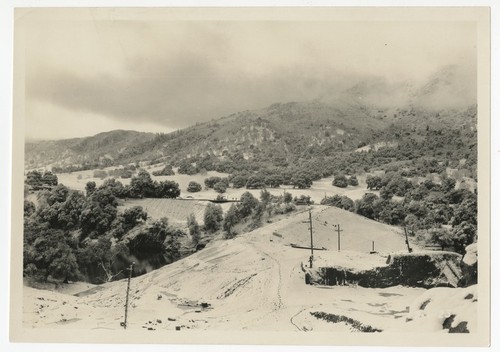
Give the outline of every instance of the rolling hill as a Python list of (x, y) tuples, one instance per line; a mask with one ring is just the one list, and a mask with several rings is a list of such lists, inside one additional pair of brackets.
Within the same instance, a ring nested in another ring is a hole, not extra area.
[(90, 137), (77, 138), (49, 141), (25, 142), (25, 162), (26, 168), (35, 168), (43, 166), (48, 167), (55, 165), (69, 165), (78, 164), (99, 165), (101, 166), (114, 164), (116, 159), (121, 158), (134, 150), (136, 145), (140, 145), (155, 138), (155, 134), (132, 131), (120, 130), (100, 133)]
[(168, 134), (157, 134), (118, 130), (99, 134), (93, 137), (26, 143), (26, 153), (25, 164), (27, 169), (56, 166), (77, 165), (85, 169), (155, 160), (164, 161), (174, 164), (192, 156), (234, 160), (241, 159), (260, 161), (278, 165), (299, 159), (330, 156), (342, 151), (352, 151), (365, 145), (380, 143), (388, 143), (396, 147), (400, 141), (410, 135), (417, 135), (429, 130), (475, 130), (477, 121), (474, 88), (465, 75), (455, 66), (448, 66), (438, 71), (423, 83), (417, 84), (413, 82), (393, 83), (377, 77), (370, 77), (356, 82), (348, 89), (339, 93), (326, 94), (311, 101), (276, 103), (264, 108), (242, 111), (204, 123), (200, 123)]

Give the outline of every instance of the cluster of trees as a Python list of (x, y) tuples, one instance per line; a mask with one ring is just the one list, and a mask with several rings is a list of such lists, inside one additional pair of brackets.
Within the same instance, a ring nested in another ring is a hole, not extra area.
[[(85, 162), (81, 165), (61, 166), (56, 166), (52, 167), (52, 173), (56, 174), (63, 173), (69, 173), (88, 170), (96, 169), (96, 172), (94, 172), (93, 177), (98, 178), (104, 178), (108, 176), (123, 178), (130, 178), (139, 167), (139, 163), (127, 165), (126, 166), (107, 171), (101, 169), (113, 165), (109, 162), (105, 163), (91, 163)], [(110, 159), (103, 159), (106, 160)]]
[(221, 194), (225, 192), (229, 186), (229, 179), (227, 178), (223, 178), (216, 176), (212, 176), (214, 177), (209, 177), (204, 180), (204, 183), (207, 188), (212, 189)]
[[(182, 234), (168, 224), (166, 220), (160, 223), (146, 224), (147, 214), (141, 207), (134, 207), (119, 213), (117, 209), (119, 198), (140, 198), (144, 197), (161, 198), (176, 198), (181, 194), (178, 184), (172, 181), (154, 182), (148, 172), (141, 169), (138, 174), (131, 179), (130, 185), (125, 186), (114, 178), (108, 179), (99, 187), (92, 181), (86, 184), (85, 194), (70, 190), (61, 184), (50, 190), (43, 191), (38, 194), (39, 202), (37, 209), (32, 202), (25, 202), (25, 274), (44, 281), (49, 277), (68, 280), (83, 278), (95, 282), (103, 280), (103, 273), (108, 274), (127, 264), (126, 258), (133, 256), (147, 258), (146, 251), (151, 254), (150, 258), (157, 258), (153, 266), (161, 266), (178, 257), (179, 248), (178, 239)], [(124, 239), (133, 229), (142, 224), (143, 228), (125, 242), (126, 246), (111, 244)], [(35, 172), (27, 178), (26, 183), (33, 183), (38, 176)], [(54, 246), (44, 253), (46, 246)], [(157, 247), (158, 241), (165, 244)], [(154, 246), (156, 252), (150, 252)]]
[[(179, 186), (176, 182), (168, 180), (158, 182), (152, 179), (150, 174), (145, 170), (141, 169), (136, 176), (132, 177), (129, 185), (124, 186), (121, 182), (113, 178), (104, 181), (103, 186), (111, 192), (116, 198), (176, 198), (181, 194)], [(86, 192), (89, 196), (96, 188), (96, 183), (90, 180), (86, 185)]]
[(30, 171), (26, 174), (26, 178), (25, 183), (33, 189), (38, 190), (47, 187), (57, 186), (58, 182), (57, 176), (50, 171), (46, 171), (42, 174), (41, 172), (34, 170), (35, 171)]
[(158, 182), (159, 181), (153, 181), (149, 173), (144, 170), (140, 170), (136, 176), (132, 177), (130, 184), (126, 189), (128, 196), (132, 198), (177, 198), (180, 194), (180, 190), (179, 186), (176, 182), (167, 180)]
[(351, 212), (355, 210), (354, 203), (354, 201), (350, 198), (346, 196), (333, 195), (335, 196), (326, 197), (321, 200), (320, 204), (325, 205), (334, 206)]
[[(441, 173), (448, 168), (457, 168), (460, 173), (476, 178), (477, 159), (476, 132), (472, 130), (450, 129), (410, 129), (406, 126), (392, 126), (387, 129), (370, 133), (370, 140), (361, 144), (373, 143), (379, 141), (393, 141), (387, 146), (365, 152), (343, 151), (336, 148), (332, 150), (324, 150), (320, 147), (306, 146), (295, 147), (287, 146), (289, 151), (285, 153), (274, 146), (269, 151), (262, 147), (252, 149), (253, 158), (245, 159), (240, 151), (227, 152), (221, 157), (209, 154), (173, 161), (176, 165), (189, 165), (192, 169), (230, 173), (230, 181), (235, 188), (246, 187), (250, 189), (272, 188), (287, 185), (304, 189), (310, 187), (313, 181), (334, 175), (352, 175), (371, 171), (375, 169), (391, 171), (403, 170), (403, 177), (424, 177), (430, 173)], [(338, 183), (341, 187), (346, 183), (340, 176)], [(356, 181), (348, 178), (347, 182), (352, 181), (354, 186)], [(292, 140), (288, 143), (299, 142)]]
[(311, 200), (311, 197), (307, 195), (301, 195), (298, 197), (294, 197), (293, 199), (293, 203), (297, 205), (311, 205), (315, 203), (313, 202), (315, 201)]
[[(86, 194), (71, 190), (62, 185), (38, 193), (38, 207), (28, 200), (24, 203), (24, 275), (44, 282), (50, 278), (64, 280), (86, 280), (97, 283), (123, 277), (117, 274), (131, 263), (132, 258), (149, 261), (147, 265), (151, 265), (151, 258), (156, 258), (154, 265), (160, 266), (177, 259), (179, 255), (179, 239), (185, 234), (168, 225), (168, 220), (149, 222), (145, 211), (140, 207), (132, 207), (121, 212), (117, 210), (116, 184), (106, 181), (101, 187), (88, 187)], [(142, 270), (139, 264), (137, 274)]]
[(189, 160), (191, 159), (184, 159), (179, 163), (178, 168), (178, 173), (181, 174), (193, 175), (198, 173), (200, 170), (196, 165)]
[[(204, 218), (204, 230), (211, 234), (222, 230), (226, 238), (233, 238), (237, 233), (235, 229), (238, 225), (242, 231), (252, 230), (262, 225), (264, 219), (274, 215), (285, 214), (297, 210), (291, 194), (287, 192), (283, 195), (275, 196), (266, 190), (262, 190), (260, 194), (260, 200), (255, 197), (249, 192), (243, 193), (238, 203), (233, 203), (228, 210), (225, 215), (220, 205), (210, 203), (205, 209)], [(188, 219), (188, 227), (196, 229), (197, 224), (193, 225), (194, 223), (193, 219)], [(306, 201), (311, 199), (305, 196)], [(294, 200), (299, 204), (298, 198)]]
[(108, 172), (108, 175), (112, 177), (122, 178), (124, 179), (131, 178), (133, 175), (136, 169), (135, 166), (132, 165), (131, 167), (117, 168)]
[(154, 171), (151, 173), (155, 176), (168, 176), (175, 175), (175, 173), (171, 165), (165, 165), (162, 170)]
[(358, 186), (359, 184), (357, 177), (355, 175), (351, 175), (348, 179), (344, 174), (336, 174), (332, 183), (332, 185), (338, 187), (342, 188), (346, 188), (349, 185), (354, 186)]
[[(475, 241), (477, 222), (477, 194), (466, 189), (456, 189), (454, 179), (444, 177), (439, 185), (429, 180), (414, 184), (400, 174), (390, 172), (381, 177), (373, 176), (374, 183), (367, 182), (369, 188), (380, 189), (380, 196), (373, 193), (367, 193), (360, 199), (354, 202), (346, 196), (325, 197), (321, 203), (338, 207), (384, 223), (407, 227), (409, 231), (427, 243), (440, 245), (444, 248), (452, 248), (458, 252), (463, 253), (467, 245)], [(394, 195), (401, 197), (399, 200), (393, 199)]]
[(234, 173), (230, 175), (228, 179), (232, 184), (234, 188), (240, 188), (245, 187), (249, 189), (277, 188), (283, 185), (288, 185), (294, 188), (303, 189), (310, 188), (314, 179), (309, 174), (309, 172), (294, 168), (275, 167), (277, 168), (265, 168), (256, 172), (246, 171)]
[[(394, 195), (402, 197), (406, 195), (407, 191), (411, 190), (413, 186), (412, 182), (405, 177), (404, 178), (404, 173), (392, 172), (386, 172), (383, 176), (373, 175), (368, 175), (366, 179), (367, 188), (371, 190), (380, 190), (381, 196), (385, 198), (389, 198)], [(445, 183), (451, 181), (453, 181), (454, 186), (454, 180), (449, 179), (445, 175), (443, 182)]]

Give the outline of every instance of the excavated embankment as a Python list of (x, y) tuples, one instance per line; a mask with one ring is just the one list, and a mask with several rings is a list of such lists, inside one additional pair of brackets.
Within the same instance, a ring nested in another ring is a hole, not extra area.
[(430, 288), (437, 287), (457, 287), (458, 283), (462, 276), (460, 268), (461, 255), (453, 252), (437, 251), (425, 251), (427, 252), (409, 253), (397, 253), (388, 256), (385, 266), (379, 266), (366, 270), (362, 270), (344, 267), (333, 264), (332, 266), (320, 266), (316, 268), (308, 268), (304, 266), (306, 274), (306, 283), (313, 284), (329, 285), (330, 286), (355, 284), (362, 287), (373, 288), (383, 288), (400, 285), (414, 287)]

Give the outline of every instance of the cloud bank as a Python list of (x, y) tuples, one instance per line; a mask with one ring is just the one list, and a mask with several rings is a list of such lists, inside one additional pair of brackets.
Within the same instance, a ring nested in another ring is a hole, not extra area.
[[(381, 79), (395, 89), (408, 82), (423, 83), (443, 66), (454, 65), (468, 77), (474, 77), (476, 68), (475, 55), (475, 26), (466, 22), (354, 22), (226, 21), (89, 21), (54, 21), (50, 22), (28, 21), (26, 27), (26, 87), (27, 135), (36, 138), (61, 138), (92, 130), (85, 121), (90, 118), (96, 131), (102, 126), (129, 127), (140, 130), (146, 127), (166, 132), (243, 110), (264, 107), (272, 103), (333, 97), (354, 86)], [(58, 121), (75, 129), (54, 131), (42, 126), (53, 126)], [(461, 93), (474, 99), (476, 86), (471, 84)]]

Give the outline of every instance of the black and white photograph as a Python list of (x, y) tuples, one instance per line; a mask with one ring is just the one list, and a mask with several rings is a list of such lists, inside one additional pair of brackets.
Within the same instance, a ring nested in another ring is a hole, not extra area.
[(487, 346), (490, 334), (489, 125), (489, 9), (485, 7), (453, 8), (16, 8), (14, 14), (12, 249), (10, 332), (14, 342), (86, 342), (357, 345), (458, 346)]

